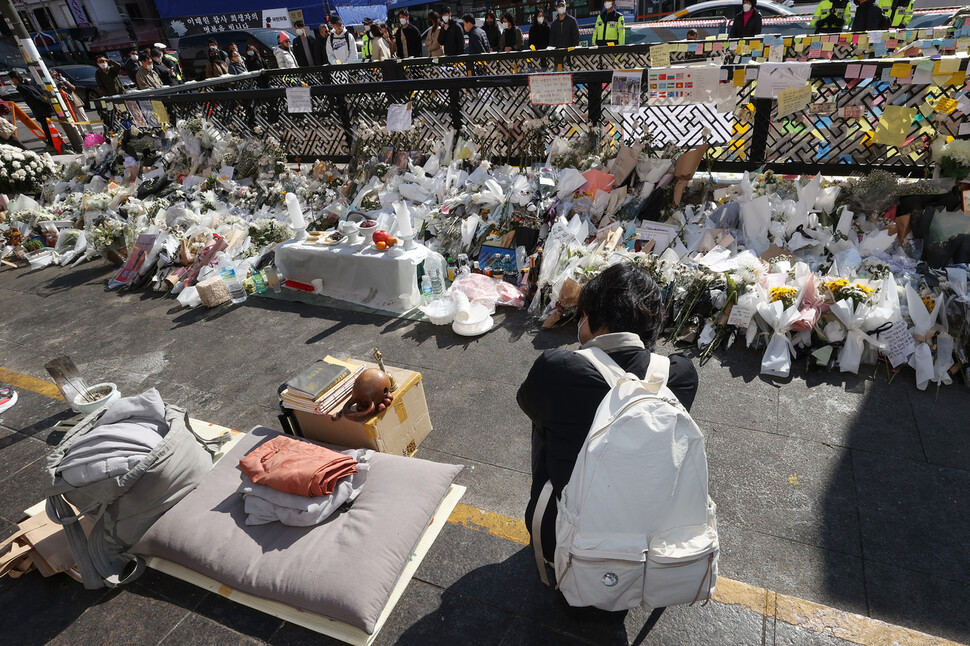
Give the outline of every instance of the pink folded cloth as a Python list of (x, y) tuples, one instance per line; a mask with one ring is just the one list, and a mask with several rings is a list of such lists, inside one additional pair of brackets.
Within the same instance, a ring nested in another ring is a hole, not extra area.
[(254, 483), (270, 487), (278, 491), (309, 497), (329, 496), (334, 490), (339, 480), (357, 472), (357, 461), (348, 456), (314, 444), (285, 436), (280, 436), (261, 445), (242, 458), (239, 463), (240, 468)]

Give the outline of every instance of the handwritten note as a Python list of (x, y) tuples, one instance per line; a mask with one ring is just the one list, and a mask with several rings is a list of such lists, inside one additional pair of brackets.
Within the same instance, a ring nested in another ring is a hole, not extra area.
[(568, 105), (574, 103), (572, 74), (538, 74), (529, 76), (530, 102), (534, 105)]
[(906, 362), (910, 355), (914, 353), (916, 349), (916, 345), (912, 334), (909, 330), (907, 325), (901, 318), (897, 318), (892, 323), (892, 327), (887, 331), (879, 334), (879, 340), (885, 342), (886, 346), (882, 351), (884, 355), (888, 358), (894, 368)]
[(285, 88), (288, 113), (312, 113), (312, 101), (309, 87), (289, 87)]
[(409, 104), (388, 104), (387, 123), (387, 129), (391, 132), (405, 132), (411, 128), (412, 124), (412, 112)]
[(812, 97), (812, 84), (806, 83), (803, 87), (797, 88), (783, 89), (778, 92), (778, 103), (777, 116), (782, 117), (805, 109)]
[(733, 304), (731, 309), (727, 324), (738, 327), (743, 329), (747, 328), (755, 312), (755, 309), (750, 302), (746, 301)]
[(665, 68), (670, 66), (670, 46), (666, 44), (659, 44), (657, 45), (653, 45), (650, 49), (650, 67), (661, 67)]

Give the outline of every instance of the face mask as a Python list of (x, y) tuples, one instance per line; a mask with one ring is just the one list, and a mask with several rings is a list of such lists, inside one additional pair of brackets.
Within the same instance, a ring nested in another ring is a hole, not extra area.
[(217, 51), (218, 47), (214, 45), (210, 45), (209, 47), (210, 51)]
[(296, 30), (297, 35), (302, 37), (303, 36), (305, 35), (305, 30), (303, 29), (300, 29)]
[(449, 15), (446, 15), (442, 16), (442, 22), (444, 23), (448, 23), (450, 20), (451, 16)]
[(129, 57), (131, 60), (136, 62), (139, 60), (137, 55), (133, 55)]
[(544, 17), (541, 17), (541, 16), (537, 18), (537, 23), (539, 24), (543, 24), (544, 20)]
[(581, 339), (581, 329), (584, 323), (588, 320), (588, 316), (587, 316), (582, 319), (581, 319), (578, 326), (577, 335), (577, 340), (582, 346), (583, 342)]
[(161, 63), (161, 59), (159, 58), (155, 59), (153, 59), (153, 60), (155, 64), (159, 64)]
[(566, 8), (564, 7), (559, 7), (558, 6), (557, 11), (559, 15), (564, 15), (566, 12)]
[(743, 3), (742, 7), (744, 12), (750, 12), (752, 9), (752, 5), (748, 3)]
[(103, 70), (105, 70), (108, 68), (108, 64), (106, 63), (99, 63), (99, 67)]
[(400, 21), (400, 23), (402, 26), (407, 25), (408, 21), (406, 18), (401, 18)]
[(503, 23), (503, 29), (509, 29), (510, 27), (508, 23)]
[(247, 51), (247, 55), (249, 56), (253, 56), (257, 53), (255, 51), (250, 49), (250, 50)]
[(610, 2), (605, 2), (603, 6), (604, 6), (604, 10), (606, 10), (608, 11), (612, 9), (613, 4)]

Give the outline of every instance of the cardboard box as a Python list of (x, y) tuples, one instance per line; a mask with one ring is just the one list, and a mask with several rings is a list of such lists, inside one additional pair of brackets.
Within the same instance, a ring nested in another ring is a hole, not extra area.
[[(386, 366), (388, 372), (396, 381), (398, 385), (392, 405), (387, 409), (363, 422), (356, 422), (343, 417), (333, 422), (330, 415), (319, 415), (297, 410), (292, 411), (297, 421), (302, 437), (349, 448), (368, 448), (382, 452), (411, 457), (432, 429), (421, 373), (404, 369)], [(347, 396), (333, 411), (340, 410), (351, 397)], [(374, 363), (362, 362), (369, 367), (377, 367)]]

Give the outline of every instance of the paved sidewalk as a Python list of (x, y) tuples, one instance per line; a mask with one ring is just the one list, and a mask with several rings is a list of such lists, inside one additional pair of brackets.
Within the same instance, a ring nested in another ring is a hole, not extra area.
[[(45, 388), (43, 364), (58, 353), (70, 354), (89, 380), (114, 380), (127, 395), (151, 386), (198, 418), (244, 430), (259, 424), (276, 428), (276, 386), (315, 357), (328, 353), (364, 357), (378, 345), (389, 363), (422, 371), (435, 430), (419, 449), (419, 457), (467, 465), (458, 482), (468, 487), (463, 509), (489, 511), (484, 525), (459, 517), (444, 530), (381, 636), (380, 643), (630, 643), (647, 617), (632, 611), (621, 626), (577, 620), (538, 582), (529, 551), (518, 541), (529, 482), (528, 422), (515, 405), (514, 392), (535, 358), (545, 348), (575, 346), (575, 330), (539, 331), (523, 312), (501, 313), (495, 331), (473, 340), (427, 324), (254, 297), (241, 306), (189, 311), (151, 293), (116, 294), (104, 290), (111, 269), (98, 261), (72, 270), (0, 270), (0, 381), (19, 388), (20, 403), (0, 416), (0, 536), (7, 536), (23, 510), (42, 497), (41, 465), (57, 439), (49, 428), (72, 413)], [(692, 413), (706, 435), (712, 495), (718, 504), (723, 582), (709, 607), (670, 609), (643, 643), (720, 644), (942, 643), (908, 632), (886, 639), (888, 628), (866, 617), (960, 642), (970, 642), (970, 550), (963, 534), (970, 518), (970, 399), (962, 386), (919, 393), (905, 371), (889, 385), (884, 369), (857, 376), (805, 371), (801, 363), (788, 383), (759, 377), (760, 354), (736, 346), (699, 368), (701, 386)], [(68, 580), (0, 580), (0, 633), (11, 643), (239, 643), (241, 634), (272, 644), (308, 642), (305, 631), (154, 573), (127, 591), (89, 592)]]

